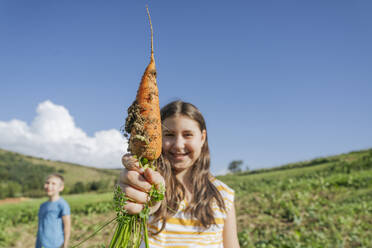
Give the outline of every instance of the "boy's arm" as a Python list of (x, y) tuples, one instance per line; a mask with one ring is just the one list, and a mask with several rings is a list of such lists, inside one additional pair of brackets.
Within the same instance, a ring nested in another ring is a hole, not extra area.
[(71, 229), (71, 219), (70, 215), (64, 215), (66, 216), (62, 216), (62, 219), (64, 227), (64, 241), (63, 248), (67, 248), (68, 246), (69, 241), (70, 237)]

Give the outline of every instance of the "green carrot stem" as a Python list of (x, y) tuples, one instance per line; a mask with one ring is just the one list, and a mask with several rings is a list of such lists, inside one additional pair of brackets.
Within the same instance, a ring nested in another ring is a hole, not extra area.
[(114, 245), (117, 241), (120, 236), (120, 232), (122, 228), (121, 227), (121, 223), (118, 223), (118, 224), (115, 231), (114, 235), (109, 245), (109, 248), (114, 247)]
[(135, 244), (135, 247), (140, 247), (141, 243), (141, 237), (142, 229), (141, 231), (142, 227), (141, 222), (138, 222), (137, 220), (137, 232), (138, 230)]
[(120, 230), (118, 234), (118, 238), (117, 243), (118, 244), (114, 243), (114, 248), (119, 247), (127, 247), (125, 246), (124, 245), (128, 239), (126, 236), (128, 235), (122, 235), (126, 233), (128, 228), (127, 224), (121, 223), (120, 224)]
[(147, 219), (145, 216), (142, 220), (142, 222), (144, 233), (143, 231), (144, 235), (144, 240), (146, 248), (149, 248), (149, 240), (148, 236), (147, 223)]
[(136, 223), (136, 232), (135, 247), (139, 247), (141, 242), (141, 223), (137, 218)]
[(82, 243), (86, 241), (94, 236), (106, 226), (113, 222), (113, 221), (117, 219), (117, 217), (114, 218), (106, 223), (100, 227), (92, 234), (85, 239), (78, 243), (77, 245), (71, 247), (74, 248), (75, 248), (82, 244)]

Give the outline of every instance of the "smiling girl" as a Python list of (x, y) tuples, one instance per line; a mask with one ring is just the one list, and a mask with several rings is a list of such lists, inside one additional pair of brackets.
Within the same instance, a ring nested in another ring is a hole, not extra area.
[(151, 214), (149, 229), (152, 233), (149, 238), (151, 247), (221, 247), (234, 248), (239, 247), (236, 229), (236, 221), (234, 203), (234, 191), (226, 185), (212, 176), (210, 172), (210, 157), (205, 120), (199, 110), (192, 104), (180, 101), (174, 101), (162, 108), (161, 113), (163, 134), (162, 157), (159, 162), (158, 171), (140, 168), (137, 160), (129, 154), (124, 155), (122, 160), (125, 167), (121, 174), (119, 183), (123, 191), (132, 201), (127, 203), (124, 208), (131, 214), (138, 214), (149, 199), (148, 193), (153, 185), (159, 188), (165, 185), (166, 189), (165, 199), (151, 207)]

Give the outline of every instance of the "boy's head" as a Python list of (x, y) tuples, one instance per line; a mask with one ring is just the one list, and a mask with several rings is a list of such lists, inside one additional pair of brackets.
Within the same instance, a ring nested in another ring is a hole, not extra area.
[(58, 196), (60, 192), (64, 189), (64, 179), (62, 175), (58, 174), (50, 174), (46, 179), (44, 186), (44, 188), (49, 198), (50, 197)]

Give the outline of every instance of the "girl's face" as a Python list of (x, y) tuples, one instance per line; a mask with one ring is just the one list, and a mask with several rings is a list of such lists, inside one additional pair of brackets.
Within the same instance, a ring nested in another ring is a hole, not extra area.
[(169, 159), (171, 163), (173, 168), (178, 172), (191, 168), (200, 155), (202, 147), (205, 141), (206, 137), (206, 130), (201, 131), (197, 122), (183, 115), (178, 115), (166, 118), (163, 122), (163, 152), (165, 156)]

